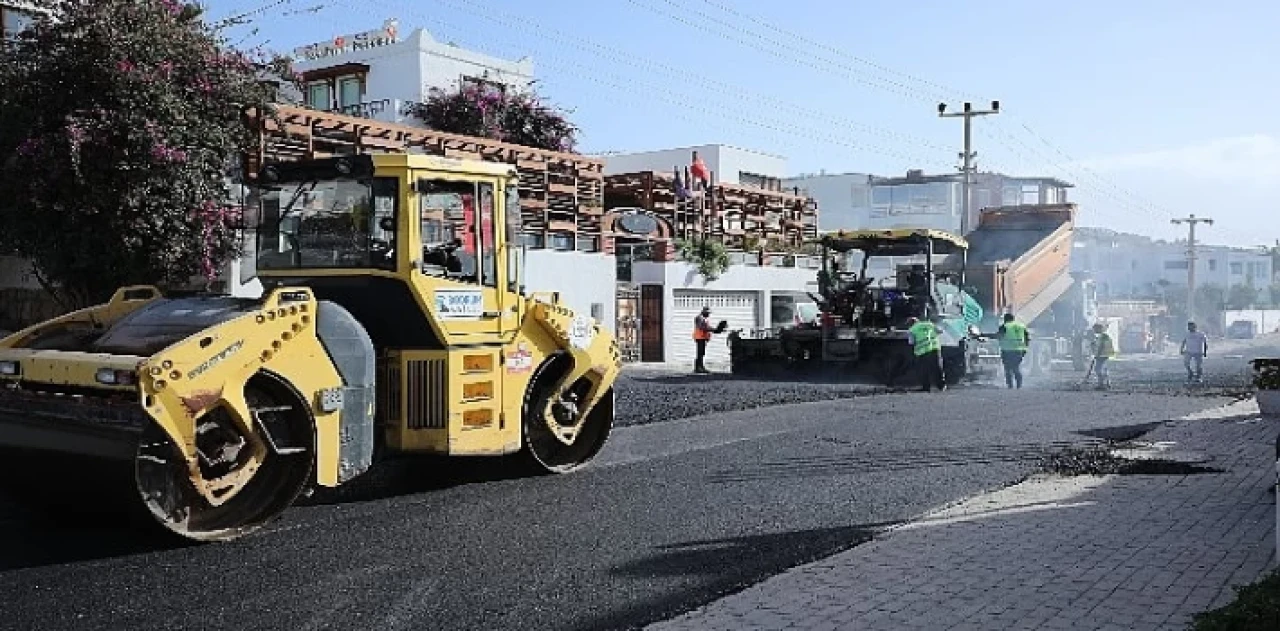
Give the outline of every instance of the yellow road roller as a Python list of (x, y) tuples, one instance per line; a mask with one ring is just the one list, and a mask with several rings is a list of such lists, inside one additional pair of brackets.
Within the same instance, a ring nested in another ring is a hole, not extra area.
[(411, 154), (344, 156), (267, 165), (257, 176), (256, 233), (245, 253), (265, 288), (259, 299), (216, 295), (167, 296), (152, 286), (120, 288), (108, 302), (27, 328), (0, 340), (0, 447), (129, 461), (134, 488), (129, 490), (160, 525), (191, 541), (225, 541), (249, 534), (280, 515), (311, 487), (336, 487), (362, 474), (384, 453), (460, 456), (513, 456), (540, 472), (565, 473), (585, 465), (600, 451), (614, 425), (614, 384), (621, 366), (616, 340), (597, 322), (564, 306), (556, 293), (527, 293), (522, 284), (524, 258), (517, 242), (521, 218), (516, 169), (508, 164)]

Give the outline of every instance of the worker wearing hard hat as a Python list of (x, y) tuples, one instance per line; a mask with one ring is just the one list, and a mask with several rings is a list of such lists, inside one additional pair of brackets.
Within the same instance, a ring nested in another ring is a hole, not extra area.
[(940, 329), (936, 323), (937, 317), (926, 321), (912, 316), (908, 321), (909, 327), (908, 331), (910, 343), (912, 345), (917, 369), (920, 375), (922, 391), (929, 392), (935, 384), (940, 392), (947, 389), (941, 355)]

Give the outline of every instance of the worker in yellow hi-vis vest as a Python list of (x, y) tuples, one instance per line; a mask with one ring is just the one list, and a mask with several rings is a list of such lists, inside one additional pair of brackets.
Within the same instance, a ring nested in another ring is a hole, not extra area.
[(1023, 384), (1023, 375), (1021, 371), (1021, 366), (1029, 346), (1029, 334), (1025, 325), (1015, 319), (1013, 313), (1006, 313), (1003, 319), (1003, 323), (998, 330), (997, 335), (1000, 344), (1002, 360), (1006, 382), (1008, 388), (1021, 388)]
[(935, 384), (940, 392), (947, 389), (942, 364), (940, 330), (934, 321), (923, 320), (913, 317), (908, 320), (909, 327), (908, 331), (910, 342), (913, 348), (916, 364), (920, 374), (922, 390), (929, 393)]
[(1098, 380), (1097, 388), (1101, 390), (1110, 387), (1109, 370), (1109, 361), (1117, 355), (1116, 348), (1114, 341), (1106, 331), (1106, 327), (1099, 322), (1092, 327), (1095, 335), (1093, 344), (1094, 364), (1094, 370)]

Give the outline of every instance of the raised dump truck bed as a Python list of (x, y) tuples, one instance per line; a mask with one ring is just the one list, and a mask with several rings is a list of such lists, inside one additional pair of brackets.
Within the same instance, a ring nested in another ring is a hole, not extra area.
[(1070, 275), (1070, 256), (1073, 244), (1075, 204), (1058, 204), (991, 208), (982, 211), (977, 229), (967, 236), (970, 246), (966, 268), (967, 281), (976, 291), (978, 300), (989, 318), (998, 319), (1005, 311), (1012, 311), (1024, 322), (1032, 323), (1072, 288), (1073, 281)]
[[(1073, 278), (1070, 267), (1077, 207), (1073, 204), (1041, 204), (987, 208), (981, 212), (977, 228), (965, 237), (970, 246), (965, 259), (953, 255), (943, 266), (953, 271), (963, 265), (967, 284), (984, 313), (980, 329), (987, 334), (994, 334), (1004, 313), (1011, 312), (1031, 328), (1033, 338), (1027, 365), (1032, 374), (1049, 370), (1054, 359), (1071, 359), (1079, 365), (1081, 333), (1097, 314), (1091, 281)], [(976, 348), (983, 359), (998, 363), (998, 346), (991, 342)]]

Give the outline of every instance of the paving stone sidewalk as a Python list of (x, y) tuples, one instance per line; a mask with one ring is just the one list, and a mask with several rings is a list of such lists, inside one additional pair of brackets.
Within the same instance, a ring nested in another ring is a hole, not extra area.
[(648, 627), (661, 631), (729, 629), (1186, 629), (1195, 613), (1227, 604), (1235, 597), (1233, 586), (1252, 582), (1273, 566), (1275, 543), (1275, 442), (1280, 420), (1258, 416), (1256, 403), (1250, 400), (1164, 425), (1139, 440), (1172, 442), (1171, 450), (1211, 456), (1206, 464), (1226, 472), (1183, 475), (1036, 476), (1023, 483), (934, 512), (845, 553), (792, 570), (685, 615)]

